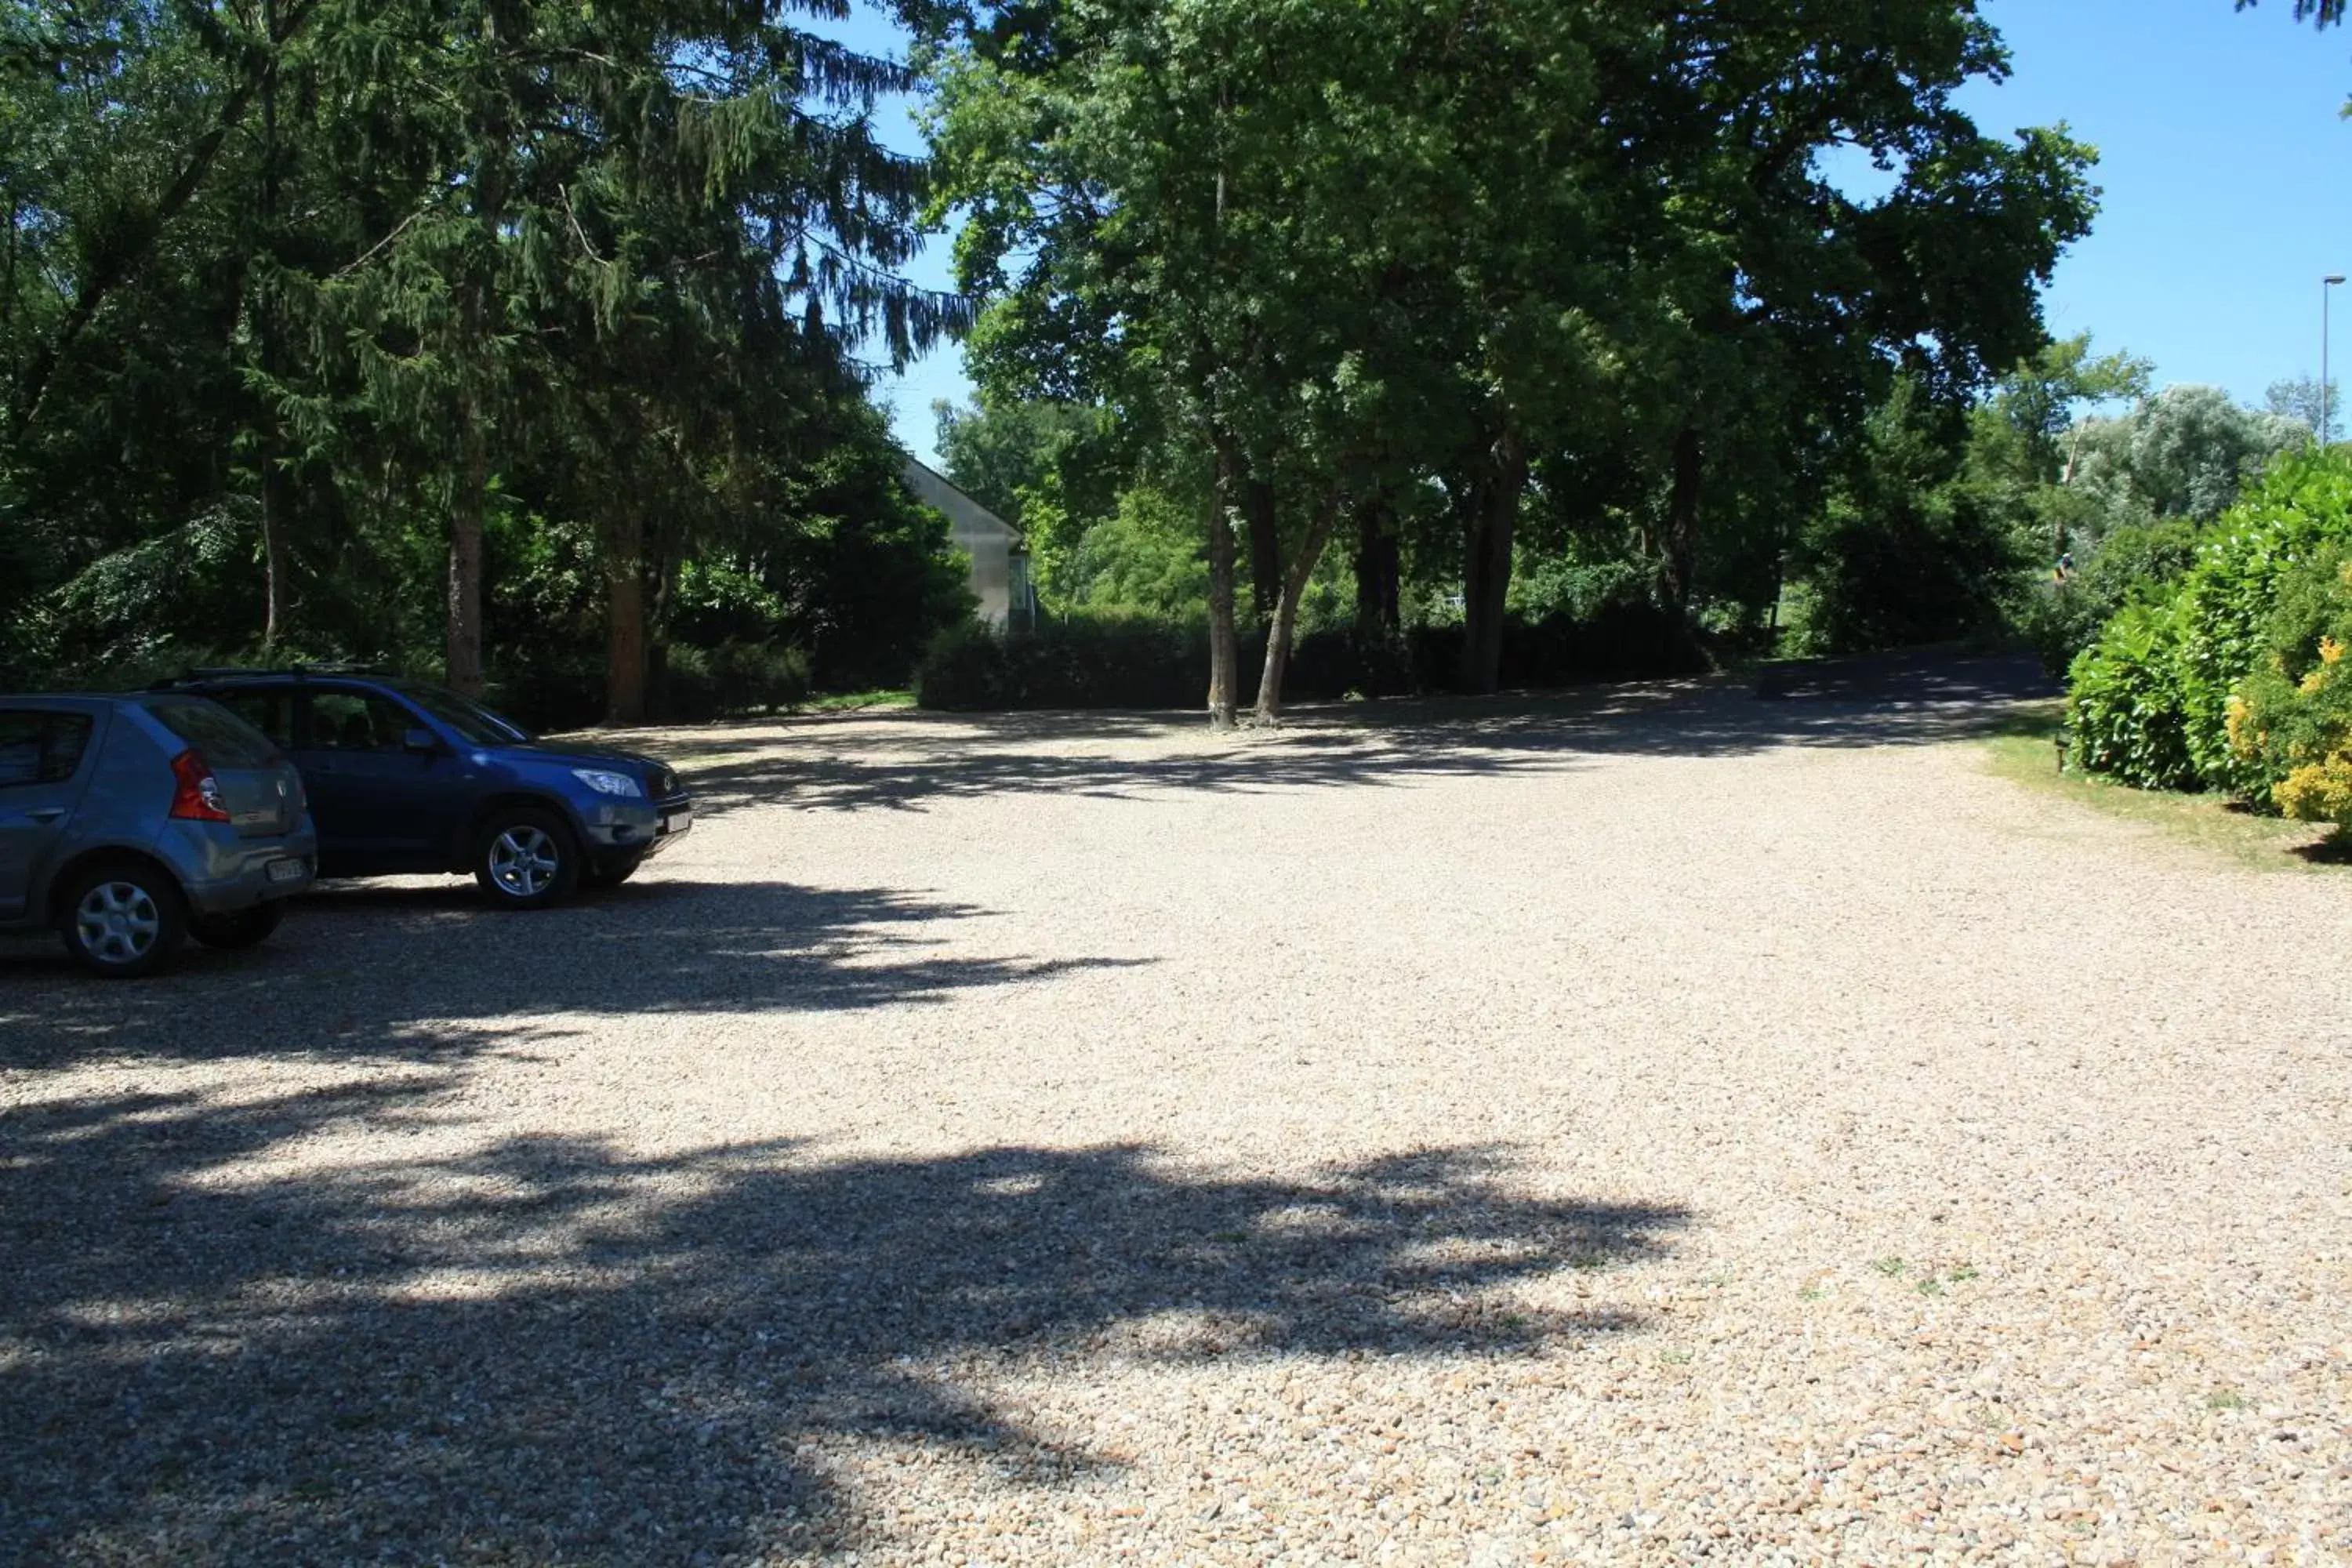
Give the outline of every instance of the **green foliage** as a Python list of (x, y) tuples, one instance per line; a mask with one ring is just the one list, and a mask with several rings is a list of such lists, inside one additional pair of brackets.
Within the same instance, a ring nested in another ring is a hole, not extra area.
[(799, 650), (765, 642), (723, 642), (709, 647), (682, 644), (671, 647), (662, 678), (664, 710), (672, 717), (688, 721), (706, 721), (725, 715), (784, 710), (800, 704), (811, 693), (811, 664)]
[(2185, 635), (2184, 605), (2177, 597), (2168, 603), (2130, 603), (2109, 622), (2096, 643), (2077, 658), (2071, 670), (2067, 723), (2073, 736), (2068, 757), (2076, 767), (2145, 789), (2193, 788), (2199, 777), (2188, 744), (2181, 657)]
[[(932, 631), (963, 612), (939, 531), (897, 492), (896, 454), (859, 388), (845, 346), (865, 339), (898, 359), (964, 322), (965, 307), (894, 279), (917, 240), (924, 168), (878, 145), (867, 110), (914, 79), (903, 66), (856, 55), (791, 24), (830, 6), (641, 0), (279, 0), (259, 7), (95, 0), (84, 5), (0, 5), (0, 618), (7, 678), (73, 679), (187, 650), (351, 651), (436, 674), (481, 658), (493, 682), (563, 696), (684, 635), (727, 665), (753, 619), (774, 647), (804, 647), (820, 680), (902, 679)], [(765, 605), (709, 603), (696, 568), (756, 579)]]
[(2025, 561), (2018, 538), (1960, 473), (1966, 425), (1926, 403), (1923, 387), (1906, 382), (1873, 417), (1855, 465), (1800, 549), (1799, 567), (1811, 592), (1807, 616), (1796, 637), (1805, 651), (1836, 654), (1937, 642), (1993, 633), (2022, 587)]
[(2128, 604), (2168, 597), (2197, 559), (2197, 529), (2186, 519), (2119, 526), (2095, 544), (2076, 552), (2076, 568), (2062, 579), (2055, 574), (2038, 583), (2021, 610), (2021, 627), (2053, 677), (2064, 678), (2077, 656), (2096, 641), (2106, 624)]
[[(1987, 138), (1958, 106), (1965, 85), (2005, 68), (1998, 37), (1971, 6), (1948, 1), (1684, 10), (1666, 26), (1641, 8), (1525, 0), (1426, 5), (1200, 0), (1112, 4), (996, 8), (935, 56), (936, 216), (961, 211), (960, 275), (992, 300), (971, 338), (972, 371), (992, 397), (1074, 400), (1113, 409), (1189, 461), (1204, 503), (1215, 483), (1244, 521), (1261, 613), (1280, 562), (1310, 574), (1334, 517), (1434, 489), (1449, 516), (1454, 580), (1402, 584), (1381, 601), (1456, 601), (1468, 626), (1465, 676), (1484, 688), (1497, 679), (1520, 504), (1538, 477), (1559, 536), (1601, 542), (1685, 605), (1713, 595), (1722, 625), (1755, 626), (1778, 599), (1787, 552), (1897, 363), (1948, 404), (2042, 343), (2035, 285), (2090, 221), (2089, 150), (2056, 130)], [(1076, 535), (1111, 515), (1040, 483), (1020, 492), (1052, 596)], [(1885, 200), (1857, 204), (1830, 186), (1817, 156), (1836, 143), (1870, 147), (1903, 173)]]
[[(2320, 639), (2336, 611), (2325, 567), (2352, 538), (2352, 453), (2295, 457), (2275, 464), (2251, 493), (2200, 537), (2194, 564), (2168, 598), (2130, 602), (2072, 667), (2070, 712), (2081, 766), (2147, 789), (2208, 786), (2264, 806), (2273, 805), (2283, 769), (2303, 764), (2310, 736), (2294, 709), (2266, 677), (2294, 669), (2297, 685), (2320, 665)], [(2247, 738), (2268, 731), (2292, 753)], [(2264, 716), (2248, 731), (2246, 716), (2257, 704)]]
[(2267, 787), (2269, 803), (2288, 816), (2352, 829), (2352, 536), (2289, 570), (2280, 581), (2277, 605), (2265, 629), (2263, 656), (2233, 700), (2227, 721), (2231, 751), (2252, 788)]
[(1033, 630), (1005, 635), (972, 620), (947, 629), (936, 637), (917, 673), (916, 692), (921, 707), (948, 710), (1109, 708), (1168, 709), (1197, 706), (1207, 683), (1207, 646), (1205, 627), (1130, 616), (1083, 615), (1043, 622)]
[(1209, 574), (1200, 542), (1198, 503), (1176, 499), (1155, 488), (1137, 487), (1119, 495), (1114, 514), (1086, 531), (1055, 574), (1058, 599), (1094, 613), (1113, 613), (1185, 622), (1206, 615)]
[(2236, 687), (2263, 665), (2283, 577), (2332, 543), (2352, 538), (2352, 453), (2284, 461), (2217, 527), (2185, 584), (2181, 686), (2189, 749), (2200, 775), (2211, 785), (2250, 801), (2266, 799), (2270, 782), (2259, 767), (2239, 757), (2229, 744), (2228, 709)]
[(2168, 388), (2119, 418), (2086, 420), (2073, 437), (2072, 485), (2083, 491), (2089, 504), (2082, 527), (2094, 539), (2111, 527), (2178, 516), (2209, 522), (2229, 509), (2273, 458), (2311, 446), (2311, 427), (2288, 417), (2241, 407), (2218, 388), (2183, 385)]
[[(1006, 635), (971, 620), (939, 634), (919, 669), (916, 690), (921, 707), (946, 710), (1197, 707), (1209, 677), (1208, 631), (1202, 619), (1181, 622), (1123, 614), (1083, 613), (1042, 622), (1033, 630)], [(1542, 690), (1592, 681), (1693, 673), (1706, 668), (1706, 657), (1685, 618), (1642, 593), (1614, 595), (1581, 620), (1559, 615), (1506, 625), (1500, 668), (1507, 687)], [(1372, 690), (1433, 692), (1457, 690), (1464, 626), (1459, 622), (1409, 627), (1396, 648), (1368, 643), (1350, 629), (1330, 625), (1304, 634), (1295, 647), (1290, 684), (1297, 698), (1330, 700)], [(1265, 633), (1257, 630), (1244, 641), (1245, 658), (1261, 656)]]

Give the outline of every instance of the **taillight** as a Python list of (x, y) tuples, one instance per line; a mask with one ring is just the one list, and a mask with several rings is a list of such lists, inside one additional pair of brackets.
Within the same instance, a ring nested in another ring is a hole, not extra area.
[(171, 765), (175, 780), (175, 792), (170, 813), (171, 818), (226, 823), (230, 821), (218, 781), (199, 752), (190, 748), (172, 759)]

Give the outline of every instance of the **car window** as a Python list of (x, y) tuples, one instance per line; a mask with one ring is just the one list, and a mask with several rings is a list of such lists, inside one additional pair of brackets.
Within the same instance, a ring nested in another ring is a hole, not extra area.
[(399, 704), (377, 694), (336, 690), (312, 690), (310, 700), (310, 743), (314, 750), (351, 752), (397, 752), (403, 750), (406, 731), (419, 727), (414, 715)]
[(81, 714), (18, 710), (0, 713), (0, 787), (60, 783), (73, 778), (94, 729), (90, 717)]
[(499, 745), (530, 740), (529, 732), (504, 717), (474, 701), (440, 688), (418, 684), (402, 685), (403, 695), (458, 733), (467, 742), (478, 745)]
[(245, 769), (268, 766), (281, 761), (278, 752), (263, 732), (210, 700), (185, 697), (152, 698), (144, 702), (145, 710), (176, 735), (202, 752), (206, 762), (217, 768)]
[(226, 691), (215, 694), (212, 699), (268, 738), (280, 752), (293, 749), (293, 725), (294, 694), (290, 689), (280, 688)]

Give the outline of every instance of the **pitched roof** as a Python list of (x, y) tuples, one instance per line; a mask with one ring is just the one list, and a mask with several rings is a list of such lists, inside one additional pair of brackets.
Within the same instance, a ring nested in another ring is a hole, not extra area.
[(950, 521), (951, 532), (971, 536), (1002, 534), (1015, 552), (1026, 548), (1021, 532), (941, 474), (909, 455), (905, 459), (903, 476), (908, 487), (919, 500), (941, 511)]

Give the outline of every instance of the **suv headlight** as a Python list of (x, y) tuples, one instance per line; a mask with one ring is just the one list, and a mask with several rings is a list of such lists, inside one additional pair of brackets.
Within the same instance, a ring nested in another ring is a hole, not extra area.
[(589, 788), (602, 795), (629, 798), (640, 798), (643, 793), (638, 782), (630, 775), (614, 771), (593, 769), (574, 769), (572, 774)]

